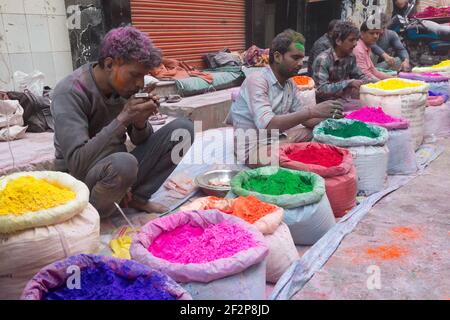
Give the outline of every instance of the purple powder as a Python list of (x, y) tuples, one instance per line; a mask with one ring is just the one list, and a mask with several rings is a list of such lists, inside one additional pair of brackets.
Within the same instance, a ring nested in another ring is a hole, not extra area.
[(99, 61), (108, 57), (115, 58), (121, 58), (128, 62), (133, 62), (131, 61), (139, 62), (148, 67), (154, 68), (161, 64), (161, 51), (155, 47), (150, 39), (146, 34), (131, 26), (119, 27), (108, 32), (101, 43)]
[(141, 276), (131, 279), (120, 276), (103, 263), (99, 263), (95, 268), (89, 267), (81, 269), (81, 289), (70, 289), (65, 286), (54, 289), (49, 292), (45, 295), (44, 300), (174, 300), (177, 299), (166, 290), (166, 285), (168, 278), (155, 272), (148, 276)]

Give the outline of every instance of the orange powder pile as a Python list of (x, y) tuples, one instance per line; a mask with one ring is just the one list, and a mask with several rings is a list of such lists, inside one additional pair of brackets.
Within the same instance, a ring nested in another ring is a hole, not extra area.
[(274, 205), (263, 202), (253, 196), (246, 197), (238, 197), (233, 203), (233, 212), (232, 214), (252, 224), (264, 216), (275, 211), (276, 207)]
[(413, 228), (405, 227), (397, 227), (392, 229), (392, 232), (394, 235), (410, 239), (416, 239), (419, 237), (419, 233), (412, 229)]
[(310, 83), (311, 79), (310, 77), (306, 76), (294, 76), (292, 78), (296, 85), (308, 85)]
[(370, 255), (371, 257), (382, 260), (390, 260), (397, 259), (405, 255), (406, 255), (408, 250), (406, 248), (395, 245), (382, 245), (377, 247), (371, 248), (366, 249), (366, 253)]

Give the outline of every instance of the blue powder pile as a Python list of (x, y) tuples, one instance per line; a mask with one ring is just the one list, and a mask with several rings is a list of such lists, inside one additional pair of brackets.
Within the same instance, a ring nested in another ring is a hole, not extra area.
[(52, 290), (45, 295), (44, 300), (175, 300), (176, 298), (169, 293), (166, 289), (167, 278), (157, 273), (152, 273), (151, 275), (139, 276), (132, 279), (128, 279), (117, 274), (104, 264), (98, 264), (95, 268), (89, 267), (81, 269), (81, 289), (69, 289), (66, 285)]

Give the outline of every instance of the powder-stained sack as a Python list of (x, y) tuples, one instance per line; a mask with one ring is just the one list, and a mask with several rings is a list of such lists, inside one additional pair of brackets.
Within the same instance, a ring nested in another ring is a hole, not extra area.
[(100, 218), (98, 212), (90, 204), (86, 209), (69, 220), (59, 224), (34, 228), (6, 235), (0, 235), (0, 299), (18, 299), (28, 281), (42, 268), (49, 264), (76, 254), (97, 252), (100, 244)]
[(406, 175), (415, 173), (418, 169), (416, 161), (416, 156), (414, 150), (414, 144), (411, 133), (409, 129), (403, 129), (401, 130), (393, 130), (389, 131), (389, 139), (386, 146), (387, 146), (389, 150), (388, 165), (388, 174), (393, 175), (401, 174), (402, 175)]
[[(183, 286), (191, 294), (194, 299), (217, 299), (221, 300), (232, 299), (265, 299), (265, 289), (266, 259), (268, 252), (263, 235), (252, 225), (239, 218), (221, 212), (216, 210), (180, 212), (151, 221), (141, 228), (141, 232), (134, 237), (130, 251), (132, 259), (149, 266), (168, 275)], [(223, 222), (228, 222), (234, 224), (248, 231), (256, 242), (256, 246), (241, 251), (228, 258), (223, 258), (204, 263), (193, 263), (185, 264), (173, 262), (154, 256), (148, 249), (158, 236), (184, 225), (199, 226), (205, 228), (213, 224), (219, 224)]]
[(157, 285), (162, 285), (161, 289), (171, 295), (178, 300), (191, 300), (192, 298), (189, 293), (180, 286), (174, 281), (165, 275), (147, 266), (137, 263), (137, 262), (110, 257), (94, 255), (80, 254), (51, 264), (40, 270), (27, 284), (22, 294), (21, 299), (26, 300), (42, 300), (47, 292), (64, 285), (70, 275), (67, 271), (69, 267), (77, 266), (81, 272), (81, 277), (84, 268), (95, 268), (98, 266), (105, 266), (116, 273), (119, 277), (132, 280), (139, 277), (142, 278), (156, 276), (165, 282)]
[(429, 85), (425, 82), (401, 79), (406, 82), (411, 82), (415, 84), (420, 84), (420, 86), (404, 88), (396, 90), (383, 90), (369, 87), (368, 85), (361, 86), (360, 93), (360, 100), (367, 105), (374, 106), (381, 106), (385, 113), (395, 117), (399, 117), (408, 120), (414, 141), (415, 151), (422, 144), (424, 135), (424, 114), (427, 104), (427, 100)]
[(357, 173), (358, 179), (358, 190), (360, 195), (368, 196), (384, 189), (387, 179), (387, 172), (389, 149), (385, 146), (368, 146), (364, 147), (353, 147), (349, 148), (353, 158)]
[[(269, 249), (267, 260), (266, 282), (276, 283), (281, 276), (298, 257), (298, 253), (287, 225), (283, 223), (284, 210), (280, 207), (274, 206), (274, 211), (267, 214), (252, 224), (264, 235), (266, 243)], [(197, 210), (217, 209), (229, 214), (236, 215), (232, 212), (233, 202), (237, 199), (227, 199), (211, 197), (205, 197), (194, 200), (191, 204), (181, 207), (181, 211)]]
[(76, 198), (62, 205), (47, 209), (43, 209), (35, 212), (30, 212), (19, 215), (12, 214), (0, 215), (0, 234), (11, 233), (31, 228), (45, 226), (64, 222), (68, 220), (83, 211), (87, 206), (89, 199), (89, 190), (85, 184), (66, 173), (49, 171), (36, 171), (34, 172), (20, 172), (9, 175), (0, 180), (0, 192), (5, 189), (8, 182), (24, 176), (31, 176), (37, 179), (43, 179), (63, 186), (75, 192)]
[[(332, 119), (328, 119), (323, 121), (313, 129), (314, 140), (322, 143), (335, 145), (341, 147), (356, 147), (361, 146), (384, 145), (387, 141), (388, 137), (388, 133), (386, 129), (381, 127), (363, 123), (356, 120), (342, 119), (336, 120)], [(340, 132), (346, 130), (348, 131), (349, 137), (344, 137), (338, 136), (336, 132)], [(353, 129), (357, 125), (359, 126)]]
[[(306, 172), (287, 169), (272, 166), (270, 167), (264, 167), (256, 169), (242, 171), (233, 178), (231, 182), (232, 191), (237, 195), (246, 196), (252, 195), (265, 202), (273, 204), (283, 208), (295, 208), (320, 201), (320, 200), (325, 192), (325, 186), (324, 179), (318, 175), (310, 172)], [(312, 191), (294, 194), (270, 195), (248, 190), (243, 188), (243, 185), (248, 181), (259, 176), (266, 177), (277, 174), (279, 170), (284, 170), (293, 174), (306, 181), (310, 182), (312, 186)]]
[[(280, 147), (280, 166), (292, 169), (313, 172), (325, 178), (326, 192), (335, 217), (341, 217), (356, 206), (357, 182), (357, 178), (352, 156), (348, 150), (330, 145), (311, 142), (313, 143), (305, 143), (285, 144)], [(334, 152), (341, 155), (342, 159), (341, 163), (328, 167), (317, 164), (305, 163), (293, 160), (289, 157), (299, 151), (312, 152), (319, 154), (321, 150), (325, 151)]]

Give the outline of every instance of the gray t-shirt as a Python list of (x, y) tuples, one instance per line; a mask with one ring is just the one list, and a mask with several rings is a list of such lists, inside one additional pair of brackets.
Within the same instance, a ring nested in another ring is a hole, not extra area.
[(136, 146), (142, 143), (154, 132), (149, 124), (142, 130), (137, 130), (134, 126), (124, 127), (116, 118), (128, 101), (114, 94), (108, 99), (101, 93), (94, 79), (93, 68), (96, 63), (90, 63), (79, 68), (58, 83), (52, 94), (51, 112), (55, 122), (55, 133), (54, 137), (56, 162), (56, 169), (62, 171), (68, 171), (76, 178), (83, 180), (90, 169), (99, 161), (111, 154), (118, 152), (126, 152), (125, 142), (127, 130), (131, 140)]

